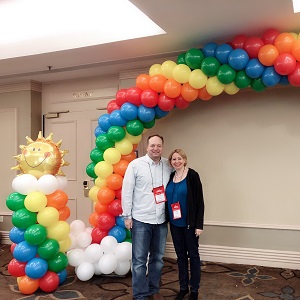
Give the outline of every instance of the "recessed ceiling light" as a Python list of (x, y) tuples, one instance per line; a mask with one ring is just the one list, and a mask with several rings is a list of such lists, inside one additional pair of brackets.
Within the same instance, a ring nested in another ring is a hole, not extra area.
[(293, 5), (294, 13), (296, 13), (300, 12), (300, 0), (293, 0)]

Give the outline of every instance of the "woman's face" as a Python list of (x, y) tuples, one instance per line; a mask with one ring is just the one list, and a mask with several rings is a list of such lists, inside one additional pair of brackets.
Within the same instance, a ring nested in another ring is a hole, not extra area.
[(185, 165), (185, 161), (178, 153), (174, 153), (172, 156), (171, 163), (172, 166), (176, 171), (179, 170), (183, 169)]

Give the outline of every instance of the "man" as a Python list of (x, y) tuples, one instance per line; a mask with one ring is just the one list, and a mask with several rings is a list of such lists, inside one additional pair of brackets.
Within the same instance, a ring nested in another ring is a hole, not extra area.
[[(147, 154), (130, 162), (128, 166), (124, 177), (122, 191), (122, 206), (126, 229), (131, 229), (132, 239), (132, 276), (133, 296), (135, 300), (154, 299), (164, 299), (159, 292), (159, 286), (163, 264), (163, 259), (168, 231), (165, 214), (165, 188), (172, 170), (166, 158), (161, 157), (163, 149), (163, 137), (156, 134), (148, 137), (147, 142)], [(148, 271), (148, 278), (147, 275), (147, 266), (148, 256), (149, 254)]]

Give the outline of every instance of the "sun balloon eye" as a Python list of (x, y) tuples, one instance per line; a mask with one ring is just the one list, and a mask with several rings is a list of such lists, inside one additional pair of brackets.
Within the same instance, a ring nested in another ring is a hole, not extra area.
[(32, 151), (35, 151), (35, 148), (33, 148)]

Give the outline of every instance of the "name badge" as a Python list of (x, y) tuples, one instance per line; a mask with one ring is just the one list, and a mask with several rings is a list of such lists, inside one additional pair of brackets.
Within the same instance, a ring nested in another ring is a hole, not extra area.
[(164, 186), (160, 186), (160, 187), (153, 188), (153, 193), (155, 198), (156, 204), (159, 204), (167, 201), (166, 198), (165, 193)]
[(171, 204), (172, 214), (173, 212), (173, 217), (174, 221), (176, 219), (180, 219), (182, 216), (181, 212), (180, 203), (178, 202), (176, 203)]

